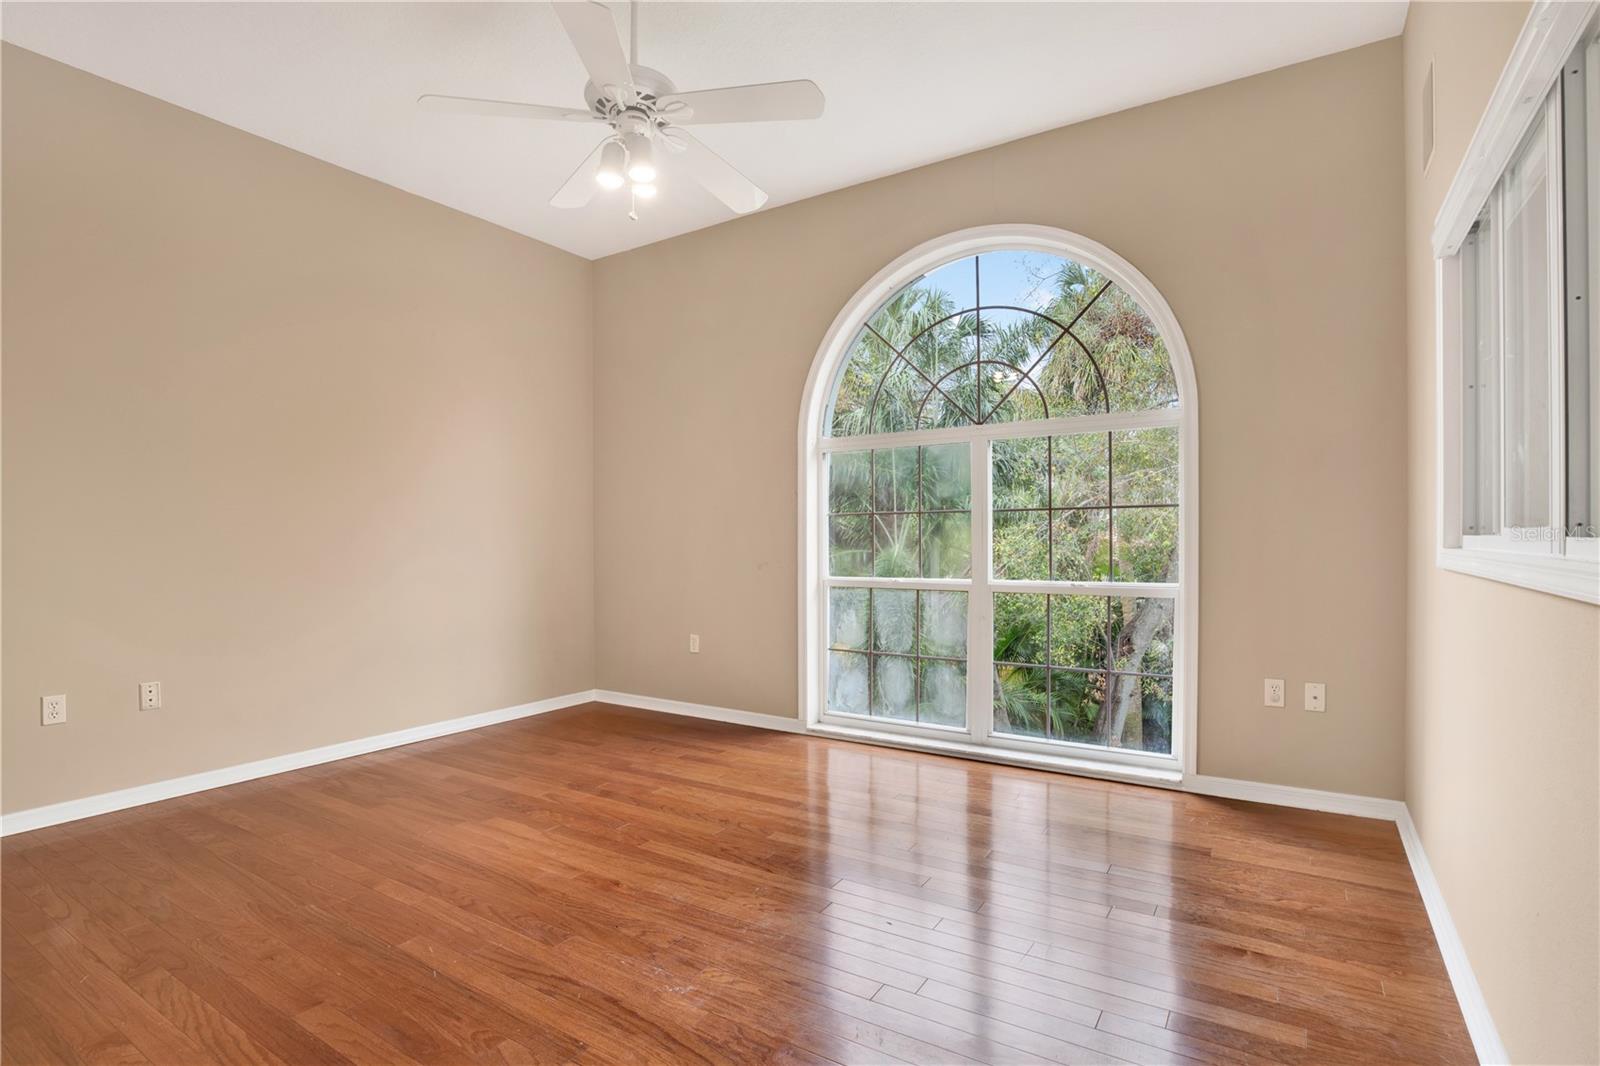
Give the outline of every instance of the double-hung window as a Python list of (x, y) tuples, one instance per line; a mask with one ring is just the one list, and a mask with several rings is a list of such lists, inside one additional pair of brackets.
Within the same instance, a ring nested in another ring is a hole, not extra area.
[(1440, 430), (1439, 563), (1442, 567), (1600, 603), (1600, 364), (1596, 352), (1600, 326), (1600, 49), (1592, 5), (1560, 5), (1530, 22), (1442, 208), (1434, 239), (1439, 258)]

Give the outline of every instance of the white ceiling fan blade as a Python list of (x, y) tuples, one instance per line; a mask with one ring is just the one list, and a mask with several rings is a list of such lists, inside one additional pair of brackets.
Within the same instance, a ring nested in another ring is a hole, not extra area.
[(583, 207), (591, 200), (599, 187), (595, 178), (601, 153), (607, 141), (602, 141), (589, 154), (557, 192), (552, 197), (550, 201), (551, 206), (567, 209)]
[(673, 136), (683, 147), (677, 163), (697, 181), (736, 213), (743, 214), (757, 210), (768, 200), (767, 194), (720, 156), (684, 130), (676, 129)]
[(632, 75), (618, 35), (616, 24), (609, 9), (600, 4), (584, 0), (580, 2), (563, 2), (557, 0), (552, 5), (585, 68), (594, 84), (599, 87), (614, 86), (624, 88), (632, 86)]
[(432, 112), (561, 121), (586, 121), (596, 118), (591, 112), (545, 105), (431, 94), (418, 97), (418, 108)]
[(671, 116), (675, 125), (816, 119), (824, 112), (825, 99), (819, 87), (809, 80), (795, 80), (712, 89), (662, 96), (660, 103), (669, 108), (674, 103), (689, 107), (689, 113), (683, 117)]

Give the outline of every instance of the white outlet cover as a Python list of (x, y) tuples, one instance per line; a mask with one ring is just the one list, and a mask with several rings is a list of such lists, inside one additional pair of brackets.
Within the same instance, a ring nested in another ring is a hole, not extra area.
[(61, 724), (67, 721), (67, 698), (65, 694), (41, 697), (41, 724), (46, 725)]
[(1283, 679), (1266, 678), (1264, 682), (1264, 705), (1268, 707), (1285, 707), (1285, 683)]
[(161, 708), (161, 687), (160, 682), (143, 682), (139, 687), (141, 710), (156, 710)]
[(1304, 695), (1304, 710), (1321, 713), (1326, 711), (1326, 687), (1324, 683), (1307, 682), (1305, 686)]

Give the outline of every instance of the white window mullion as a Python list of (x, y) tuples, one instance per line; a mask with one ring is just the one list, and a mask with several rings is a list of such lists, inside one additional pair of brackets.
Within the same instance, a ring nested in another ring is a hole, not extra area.
[(972, 594), (969, 599), (968, 674), (968, 726), (973, 742), (984, 743), (992, 731), (993, 709), (993, 603), (989, 589), (992, 565), (992, 537), (991, 528), (992, 500), (990, 446), (989, 440), (975, 439), (971, 441), (972, 531)]
[(1182, 423), (1182, 411), (1178, 406), (1148, 410), (1065, 416), (1051, 419), (991, 423), (975, 426), (960, 426), (867, 435), (824, 437), (818, 443), (823, 452), (858, 451), (965, 442), (974, 438), (990, 440), (1045, 436), (1060, 436), (1177, 426)]
[(991, 579), (990, 586), (992, 592), (1015, 593), (1033, 593), (1101, 596), (1108, 598), (1138, 597), (1145, 598), (1177, 598), (1179, 587), (1177, 583), (1123, 582), (1088, 582), (1061, 580), (1031, 581)]

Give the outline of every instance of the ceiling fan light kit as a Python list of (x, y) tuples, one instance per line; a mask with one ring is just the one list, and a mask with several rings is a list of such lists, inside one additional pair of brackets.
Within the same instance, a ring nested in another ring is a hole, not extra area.
[(624, 133), (622, 143), (627, 155), (628, 163), (627, 173), (630, 180), (637, 184), (648, 184), (656, 179), (656, 169), (653, 150), (649, 134), (642, 130)]
[(681, 93), (663, 73), (637, 65), (637, 0), (633, 2), (630, 23), (635, 35), (634, 63), (625, 56), (610, 10), (597, 2), (576, 2), (557, 2), (552, 5), (590, 78), (583, 92), (589, 111), (535, 104), (428, 94), (419, 98), (419, 106), (434, 111), (553, 121), (603, 122), (611, 130), (549, 201), (557, 208), (579, 208), (589, 203), (596, 190), (616, 190), (630, 182), (630, 216), (634, 218), (631, 202), (655, 198), (663, 148), (672, 156), (668, 165), (701, 185), (737, 214), (755, 211), (767, 201), (766, 193), (685, 129), (685, 125), (817, 119), (823, 113), (824, 96), (813, 82), (802, 80), (729, 87)]
[(620, 188), (624, 183), (624, 174), (627, 159), (626, 152), (620, 141), (608, 140), (602, 147), (599, 164), (595, 175), (597, 184), (603, 189), (612, 190)]

